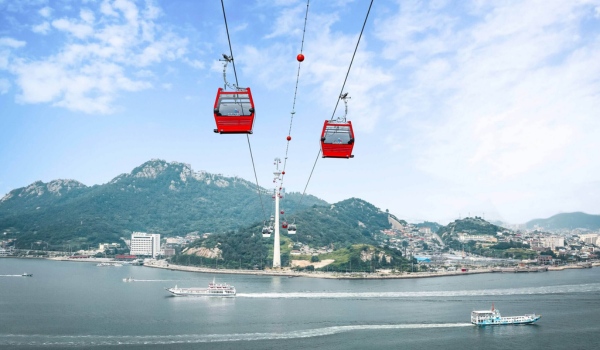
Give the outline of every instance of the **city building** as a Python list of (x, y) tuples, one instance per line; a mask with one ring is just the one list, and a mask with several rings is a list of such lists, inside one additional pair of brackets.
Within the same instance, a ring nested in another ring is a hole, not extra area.
[(130, 255), (138, 255), (155, 257), (160, 254), (160, 234), (151, 234), (140, 232), (133, 232), (131, 237), (130, 246)]
[(590, 233), (592, 234), (581, 234), (579, 235), (580, 241), (584, 242), (588, 244), (593, 244), (597, 245), (599, 235), (595, 233)]
[(551, 250), (555, 250), (560, 247), (565, 247), (564, 240), (565, 242), (564, 237), (558, 236), (548, 236), (544, 237), (541, 237), (540, 240), (541, 245), (545, 248), (550, 248)]

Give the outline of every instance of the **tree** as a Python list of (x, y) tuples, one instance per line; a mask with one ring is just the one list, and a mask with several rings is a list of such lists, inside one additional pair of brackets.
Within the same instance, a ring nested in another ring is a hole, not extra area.
[(310, 261), (313, 262), (319, 262), (320, 260), (318, 256), (316, 255), (312, 255)]

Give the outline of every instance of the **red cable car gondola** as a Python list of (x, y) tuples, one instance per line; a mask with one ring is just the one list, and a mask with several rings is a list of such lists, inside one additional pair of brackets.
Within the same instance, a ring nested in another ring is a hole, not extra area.
[(282, 227), (283, 229), (287, 229), (288, 227), (288, 223), (285, 221), (282, 222)]
[(217, 94), (214, 106), (214, 115), (217, 128), (213, 130), (215, 133), (226, 134), (252, 134), (253, 125), (255, 113), (254, 104), (250, 88), (240, 89), (236, 91), (226, 91), (222, 88), (219, 88)]
[(353, 158), (352, 152), (354, 144), (354, 135), (352, 125), (350, 121), (339, 122), (339, 121), (326, 120), (322, 129), (321, 142), (322, 157), (327, 158)]

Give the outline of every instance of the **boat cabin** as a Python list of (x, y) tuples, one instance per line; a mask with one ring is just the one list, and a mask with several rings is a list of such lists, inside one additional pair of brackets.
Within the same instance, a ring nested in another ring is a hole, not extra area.
[(222, 88), (219, 88), (217, 94), (214, 106), (214, 116), (217, 128), (213, 130), (215, 133), (226, 134), (252, 134), (253, 125), (255, 114), (254, 104), (250, 88), (240, 89), (236, 91), (226, 91)]

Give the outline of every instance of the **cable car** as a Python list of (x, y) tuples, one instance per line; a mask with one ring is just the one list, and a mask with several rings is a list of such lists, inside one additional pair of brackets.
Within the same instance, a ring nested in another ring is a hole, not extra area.
[(350, 121), (342, 121), (344, 122), (330, 120), (326, 120), (322, 129), (321, 142), (322, 158), (353, 158), (352, 152), (354, 144), (354, 135), (352, 125)]
[(288, 227), (288, 234), (296, 234), (296, 225), (292, 223)]
[(282, 224), (282, 228), (284, 229), (288, 228), (288, 223), (285, 221), (283, 221)]
[(263, 238), (269, 238), (271, 237), (271, 233), (272, 231), (269, 227), (265, 226), (264, 226), (262, 230), (262, 234)]
[(222, 88), (219, 88), (217, 94), (214, 106), (214, 116), (217, 128), (213, 130), (215, 133), (226, 134), (253, 134), (253, 125), (255, 114), (254, 104), (250, 87), (246, 88), (238, 88), (237, 91), (226, 91)]

